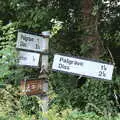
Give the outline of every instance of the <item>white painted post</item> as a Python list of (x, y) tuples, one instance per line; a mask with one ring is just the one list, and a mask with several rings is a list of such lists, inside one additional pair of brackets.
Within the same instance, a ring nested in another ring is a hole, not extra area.
[[(48, 94), (48, 55), (47, 54), (43, 54), (46, 52), (48, 52), (48, 49), (47, 50), (45, 49), (50, 47), (49, 46), (49, 40), (50, 32), (49, 31), (45, 31), (41, 33), (42, 37), (46, 40), (44, 41), (43, 41), (42, 45), (43, 43), (42, 47), (42, 51), (45, 51), (43, 53), (41, 56), (42, 57), (41, 60), (41, 69), (40, 73), (39, 78), (43, 78), (44, 79), (43, 90), (45, 93), (46, 94), (41, 97), (42, 103), (42, 110), (43, 112), (47, 112), (48, 110), (48, 106), (49, 98), (47, 92)], [(45, 120), (47, 120), (46, 117)]]

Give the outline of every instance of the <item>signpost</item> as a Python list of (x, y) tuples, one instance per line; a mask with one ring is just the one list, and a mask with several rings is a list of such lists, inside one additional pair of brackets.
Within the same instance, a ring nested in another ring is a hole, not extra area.
[(26, 51), (19, 51), (18, 60), (18, 64), (21, 65), (30, 66), (39, 67), (39, 63), (40, 55), (39, 53), (30, 52)]
[(17, 41), (16, 48), (30, 51), (41, 52), (47, 52), (48, 50), (48, 39), (46, 39), (40, 36), (30, 34), (21, 32), (18, 32)]
[[(41, 68), (39, 76), (38, 75), (39, 80), (22, 80), (21, 83), (22, 92), (25, 94), (30, 95), (39, 95), (41, 100), (43, 101), (43, 112), (46, 112), (48, 109), (48, 102), (49, 100), (47, 92), (48, 92), (48, 55), (46, 54), (48, 51), (49, 44), (49, 40), (50, 32), (48, 31), (43, 31), (40, 36), (30, 34), (21, 32), (18, 32), (16, 48), (17, 48), (19, 52), (18, 59), (19, 60), (18, 63), (20, 65), (28, 66), (33, 67), (31, 66), (37, 67), (41, 66), (39, 67)], [(46, 120), (46, 118), (44, 119)]]
[(73, 57), (64, 56), (64, 55), (55, 54), (54, 57), (53, 66), (52, 64), (52, 69), (56, 71), (61, 71), (74, 74), (78, 75), (82, 75), (90, 77), (93, 77), (101, 79), (111, 80), (112, 78), (113, 71), (114, 67), (113, 65), (100, 62), (93, 61), (89, 60), (81, 59)]

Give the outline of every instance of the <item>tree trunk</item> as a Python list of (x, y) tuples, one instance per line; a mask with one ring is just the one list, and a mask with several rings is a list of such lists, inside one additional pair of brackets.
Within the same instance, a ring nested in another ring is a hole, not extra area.
[(94, 6), (94, 0), (83, 0), (82, 5), (82, 13), (83, 17), (82, 22), (82, 28), (84, 32), (83, 39), (82, 37), (83, 41), (83, 44), (87, 45), (89, 47), (87, 53), (84, 55), (87, 57), (98, 59), (100, 55), (101, 50), (102, 52), (100, 44), (100, 38), (98, 30), (98, 25), (99, 21), (98, 23), (99, 16), (98, 11), (96, 14), (92, 14)]

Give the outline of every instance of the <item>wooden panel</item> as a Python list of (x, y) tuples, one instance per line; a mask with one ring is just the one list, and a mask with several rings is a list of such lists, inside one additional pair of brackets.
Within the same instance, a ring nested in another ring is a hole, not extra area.
[(22, 94), (33, 95), (41, 94), (45, 94), (47, 92), (43, 90), (46, 88), (44, 88), (44, 84), (46, 84), (45, 80), (41, 80), (43, 79), (39, 80), (25, 80), (27, 81), (22, 80), (21, 82), (21, 86)]

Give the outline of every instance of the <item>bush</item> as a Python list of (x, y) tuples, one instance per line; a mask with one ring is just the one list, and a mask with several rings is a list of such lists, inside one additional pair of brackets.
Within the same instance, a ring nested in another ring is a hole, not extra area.
[[(111, 113), (112, 114), (114, 115), (117, 111), (118, 112), (117, 106), (114, 104), (115, 102), (113, 98), (113, 91), (116, 89), (114, 85), (114, 81), (116, 81), (117, 83), (115, 84), (118, 84), (117, 80), (118, 81), (119, 81), (117, 76), (116, 80), (112, 81), (108, 81), (91, 79), (88, 78), (86, 82), (85, 83), (81, 85), (77, 85), (78, 77), (70, 75), (66, 75), (61, 73), (52, 73), (50, 76), (50, 80), (52, 91), (57, 95), (53, 95), (56, 96), (52, 99), (52, 103), (55, 104), (59, 105), (60, 110), (61, 109), (71, 108), (76, 109), (76, 108), (85, 112), (95, 112), (98, 114), (102, 114), (102, 115)], [(61, 108), (60, 107), (61, 105)]]

